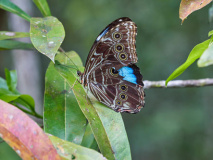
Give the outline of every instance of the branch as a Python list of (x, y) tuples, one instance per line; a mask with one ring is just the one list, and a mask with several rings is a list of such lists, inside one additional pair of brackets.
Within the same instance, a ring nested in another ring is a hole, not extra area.
[(213, 79), (207, 78), (207, 79), (191, 80), (174, 80), (169, 82), (167, 86), (167, 87), (165, 86), (165, 82), (164, 80), (162, 81), (143, 81), (144, 85), (144, 89), (155, 88), (175, 88), (190, 87), (198, 87), (209, 86), (213, 85)]

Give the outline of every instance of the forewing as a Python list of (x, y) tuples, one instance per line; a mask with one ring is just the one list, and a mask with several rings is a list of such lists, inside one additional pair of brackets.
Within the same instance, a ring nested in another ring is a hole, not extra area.
[(107, 26), (99, 35), (93, 45), (88, 56), (86, 63), (85, 70), (85, 74), (87, 74), (97, 67), (103, 63), (112, 62), (119, 63), (124, 66), (125, 66), (131, 63), (136, 63), (137, 61), (137, 56), (136, 51), (135, 40), (137, 32), (137, 27), (135, 23), (130, 19), (126, 17), (122, 18), (120, 18), (116, 20)]

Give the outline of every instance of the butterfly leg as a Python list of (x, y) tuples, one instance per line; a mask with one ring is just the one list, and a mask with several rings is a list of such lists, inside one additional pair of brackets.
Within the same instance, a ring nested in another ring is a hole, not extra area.
[(86, 98), (87, 104), (89, 104), (88, 97), (88, 88), (87, 91)]
[(80, 83), (78, 79), (76, 79), (74, 83), (71, 87), (72, 90), (73, 88), (76, 84), (76, 82)]

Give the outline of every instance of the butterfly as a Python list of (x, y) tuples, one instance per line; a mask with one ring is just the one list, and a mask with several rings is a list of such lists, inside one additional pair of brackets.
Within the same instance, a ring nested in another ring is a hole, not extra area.
[(96, 39), (90, 51), (86, 61), (85, 70), (82, 74), (80, 71), (77, 72), (80, 77), (80, 81), (99, 101), (115, 111), (120, 112), (137, 113), (143, 108), (145, 103), (144, 99), (145, 95), (143, 89), (144, 85), (142, 81), (142, 76), (139, 69), (135, 64), (137, 62), (136, 45), (135, 46), (137, 31), (137, 26), (130, 18), (124, 17), (118, 19), (114, 21), (105, 28), (99, 35)]

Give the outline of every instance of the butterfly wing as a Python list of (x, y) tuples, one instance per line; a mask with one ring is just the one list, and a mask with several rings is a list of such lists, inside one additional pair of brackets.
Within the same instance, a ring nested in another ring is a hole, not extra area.
[(135, 113), (139, 112), (144, 105), (144, 96), (142, 78), (138, 67), (133, 64), (137, 62), (137, 57), (135, 44), (135, 40), (137, 32), (137, 28), (134, 22), (131, 21), (131, 19), (125, 17), (116, 20), (107, 26), (99, 35), (94, 43), (87, 59), (86, 64), (84, 75), (84, 83), (98, 100), (114, 110), (118, 112), (124, 112)]
[[(131, 73), (127, 74), (129, 79), (128, 80), (128, 81), (123, 79), (126, 79), (118, 73), (113, 73), (112, 69), (110, 69), (116, 66), (113, 64), (107, 64), (101, 66), (93, 72), (90, 76), (90, 83), (88, 83), (88, 88), (99, 101), (111, 108), (117, 112), (124, 112), (135, 113), (139, 112), (142, 107), (143, 107), (145, 103), (144, 98), (143, 84), (142, 79), (142, 75), (138, 72), (139, 68), (135, 65), (131, 65), (127, 67), (130, 68), (134, 71)], [(131, 81), (133, 82), (128, 82)]]
[(115, 63), (119, 62), (123, 65), (127, 65), (130, 63), (136, 63), (137, 61), (137, 56), (136, 51), (135, 40), (137, 32), (137, 27), (135, 23), (130, 19), (126, 17), (125, 17), (118, 19), (113, 22), (106, 27), (99, 35), (95, 41), (93, 45), (87, 58), (86, 64), (85, 67), (85, 74), (87, 74), (97, 67), (99, 65), (104, 61), (110, 61), (111, 63)]

